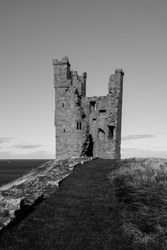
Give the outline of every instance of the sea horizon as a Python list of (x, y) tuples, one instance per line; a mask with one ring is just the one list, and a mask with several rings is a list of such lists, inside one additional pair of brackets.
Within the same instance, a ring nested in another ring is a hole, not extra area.
[(17, 179), (30, 171), (35, 168), (36, 168), (49, 161), (53, 160), (55, 159), (0, 159), (0, 186), (4, 185)]

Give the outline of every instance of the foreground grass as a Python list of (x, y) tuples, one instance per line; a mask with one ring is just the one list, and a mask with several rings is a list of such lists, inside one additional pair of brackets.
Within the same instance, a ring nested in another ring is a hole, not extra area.
[(142, 159), (114, 160), (108, 160), (96, 159), (83, 165), (79, 164), (68, 178), (62, 181), (59, 189), (47, 199), (43, 202), (30, 214), (16, 226), (3, 233), (0, 238), (0, 249), (5, 250), (29, 250), (27, 249), (38, 250), (50, 249), (59, 250), (80, 250), (84, 249), (99, 250), (145, 250), (149, 249), (153, 250), (158, 249), (160, 250), (167, 249), (167, 161), (159, 159)]
[(2, 234), (0, 238), (0, 249), (3, 250), (25, 250), (29, 249), (33, 250), (46, 249), (50, 250), (51, 249), (57, 250), (61, 249), (76, 250), (88, 249), (95, 250), (112, 250), (131, 249), (131, 243), (127, 237), (123, 235), (122, 223), (118, 207), (113, 192), (111, 192), (111, 186), (108, 177), (112, 169), (116, 169), (119, 167), (120, 161), (98, 159), (87, 163), (78, 165), (75, 169), (61, 184), (59, 189), (47, 199), (38, 206), (35, 211), (30, 214), (22, 221), (18, 225)]
[(110, 174), (110, 180), (114, 190), (116, 199), (120, 207), (120, 211), (122, 218), (122, 226), (124, 233), (133, 243), (133, 249), (167, 249), (167, 160), (159, 159), (132, 159), (130, 160), (125, 160), (120, 168)]

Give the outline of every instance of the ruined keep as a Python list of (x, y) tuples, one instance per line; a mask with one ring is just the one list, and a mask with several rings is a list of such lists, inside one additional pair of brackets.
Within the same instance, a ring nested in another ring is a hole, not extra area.
[(57, 60), (53, 60), (54, 72), (55, 103), (55, 120), (54, 122), (56, 130), (56, 159), (60, 160), (75, 157), (85, 156), (90, 156), (109, 159), (120, 159), (121, 131), (122, 110), (123, 80), (124, 72), (120, 69), (116, 69), (114, 74), (110, 75), (108, 86), (108, 93), (106, 96), (94, 97), (86, 97), (86, 82), (87, 74), (83, 72), (82, 77), (78, 75), (77, 71), (70, 71), (70, 64), (67, 57), (63, 57), (61, 61)]

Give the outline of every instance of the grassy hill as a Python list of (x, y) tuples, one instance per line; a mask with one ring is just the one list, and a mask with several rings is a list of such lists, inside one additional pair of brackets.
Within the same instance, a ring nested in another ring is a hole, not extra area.
[(0, 237), (0, 249), (5, 250), (51, 249), (58, 250), (78, 250), (86, 249), (97, 250), (113, 250), (122, 249), (126, 250), (137, 249), (166, 249), (167, 223), (167, 205), (167, 189), (166, 184), (167, 177), (166, 160), (146, 159), (112, 160), (96, 159), (83, 164), (78, 164), (74, 171), (65, 179), (61, 183), (59, 188), (45, 200), (32, 212), (23, 220), (17, 225), (3, 233)]

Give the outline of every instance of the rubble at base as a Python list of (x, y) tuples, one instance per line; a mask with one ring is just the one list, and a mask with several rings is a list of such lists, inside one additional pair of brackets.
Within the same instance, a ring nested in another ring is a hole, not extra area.
[(45, 163), (37, 168), (32, 170), (18, 179), (12, 182), (7, 184), (0, 187), (0, 230), (9, 225), (15, 221), (17, 221), (17, 215), (19, 218), (24, 218), (27, 213), (31, 210), (45, 198), (46, 198), (58, 188), (60, 181), (69, 175), (74, 168), (78, 163), (83, 163), (90, 160), (94, 158), (82, 157), (81, 158), (67, 159), (68, 160), (56, 161), (56, 160)]

